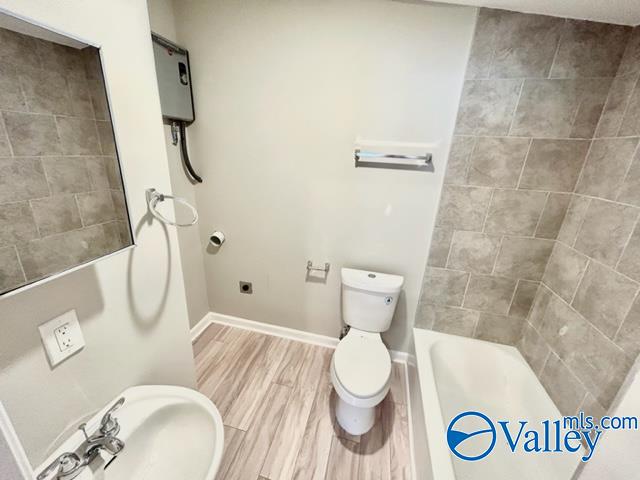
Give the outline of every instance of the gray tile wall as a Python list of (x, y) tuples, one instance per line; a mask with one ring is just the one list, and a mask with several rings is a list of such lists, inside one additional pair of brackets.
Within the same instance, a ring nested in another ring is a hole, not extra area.
[(98, 52), (95, 48), (77, 50), (0, 28), (0, 294), (49, 275), (117, 250), (131, 243), (121, 179), (118, 166)]
[(416, 321), (415, 326), (518, 346), (562, 412), (568, 414), (583, 408), (599, 416), (609, 406), (640, 347), (640, 152), (640, 29), (481, 8), (475, 34)]

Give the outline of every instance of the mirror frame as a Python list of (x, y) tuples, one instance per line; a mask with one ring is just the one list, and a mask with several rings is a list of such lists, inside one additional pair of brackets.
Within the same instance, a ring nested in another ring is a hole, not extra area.
[(133, 249), (138, 246), (136, 234), (131, 216), (129, 188), (123, 171), (121, 150), (112, 103), (112, 94), (106, 73), (104, 47), (99, 43), (85, 39), (32, 18), (26, 17), (1, 7), (0, 8), (0, 16), (10, 17), (20, 23), (26, 23), (38, 29), (45, 30), (59, 36), (65, 37), (88, 47), (95, 47), (98, 52), (105, 90), (110, 121), (114, 138), (118, 171), (123, 185), (123, 192), (127, 214), (127, 222), (131, 237), (131, 244), (107, 254), (47, 276), (0, 294), (0, 301), (18, 294), (30, 289), (35, 288), (87, 267), (92, 266), (99, 262)]

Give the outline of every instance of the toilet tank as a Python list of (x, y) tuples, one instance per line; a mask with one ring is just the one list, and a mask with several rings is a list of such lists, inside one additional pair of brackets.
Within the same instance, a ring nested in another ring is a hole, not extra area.
[(402, 276), (345, 268), (341, 268), (342, 288), (342, 314), (344, 322), (354, 328), (370, 332), (383, 332), (389, 329), (403, 284), (404, 280)]

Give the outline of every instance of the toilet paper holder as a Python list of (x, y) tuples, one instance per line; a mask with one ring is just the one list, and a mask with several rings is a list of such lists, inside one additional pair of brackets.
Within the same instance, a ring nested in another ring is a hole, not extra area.
[(306, 268), (308, 272), (317, 271), (328, 273), (330, 268), (330, 263), (326, 262), (323, 267), (315, 267), (313, 264), (312, 260), (308, 260), (307, 263)]

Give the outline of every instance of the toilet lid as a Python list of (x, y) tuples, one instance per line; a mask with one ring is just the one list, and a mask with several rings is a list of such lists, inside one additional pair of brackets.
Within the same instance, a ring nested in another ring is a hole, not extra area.
[(356, 397), (365, 398), (376, 395), (386, 386), (391, 374), (391, 362), (389, 353), (378, 335), (372, 336), (356, 333), (352, 330), (345, 338), (340, 341), (334, 354), (334, 369), (337, 377), (343, 387)]

